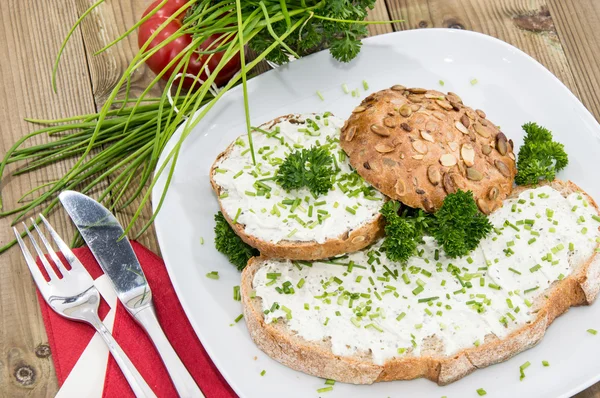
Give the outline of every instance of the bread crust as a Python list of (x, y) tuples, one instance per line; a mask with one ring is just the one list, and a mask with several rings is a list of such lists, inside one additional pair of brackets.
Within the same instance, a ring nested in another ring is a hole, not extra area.
[(485, 112), (466, 107), (455, 93), (446, 94), (433, 90), (407, 88), (397, 85), (391, 88), (374, 93), (362, 101), (361, 105), (356, 108), (341, 130), (340, 144), (348, 155), (352, 165), (363, 178), (384, 194), (409, 206), (433, 212), (440, 208), (446, 195), (459, 189), (472, 191), (481, 211), (488, 214), (498, 207), (511, 192), (516, 171), (515, 159), (512, 144), (494, 123), (486, 119)]
[[(383, 365), (375, 365), (368, 355), (358, 354), (352, 357), (336, 356), (329, 350), (328, 342), (309, 342), (295, 335), (286, 328), (285, 323), (271, 324), (264, 323), (260, 297), (250, 298), (253, 288), (253, 278), (265, 257), (251, 258), (242, 275), (241, 290), (244, 316), (251, 337), (261, 350), (274, 359), (291, 368), (319, 377), (355, 384), (369, 384), (382, 381), (407, 380), (424, 377), (441, 385), (449, 384), (477, 370), (506, 360), (523, 351), (536, 345), (543, 337), (546, 330), (555, 319), (573, 306), (588, 305), (594, 301), (600, 289), (600, 259), (596, 252), (565, 279), (553, 283), (533, 304), (532, 308), (538, 315), (529, 323), (502, 339), (489, 334), (480, 346), (462, 350), (450, 356), (442, 356), (426, 352), (418, 357), (407, 356), (389, 360)], [(574, 192), (581, 192), (592, 206), (599, 212), (596, 202), (574, 183), (556, 180), (548, 184), (565, 195)], [(515, 197), (529, 187), (517, 187), (510, 197)]]
[[(230, 153), (235, 143), (231, 143), (227, 149), (218, 155), (210, 170), (210, 182), (215, 193), (224, 217), (235, 232), (245, 243), (259, 250), (262, 255), (273, 258), (296, 260), (319, 260), (361, 250), (383, 236), (384, 232), (384, 219), (379, 213), (374, 219), (355, 229), (321, 243), (314, 241), (302, 241), (282, 240), (276, 243), (262, 240), (245, 232), (245, 225), (238, 223), (233, 223), (232, 216), (225, 211), (220, 198), (221, 188), (214, 179), (218, 162)], [(279, 117), (260, 126), (262, 129), (267, 129), (282, 121), (294, 119), (300, 115), (290, 114)]]

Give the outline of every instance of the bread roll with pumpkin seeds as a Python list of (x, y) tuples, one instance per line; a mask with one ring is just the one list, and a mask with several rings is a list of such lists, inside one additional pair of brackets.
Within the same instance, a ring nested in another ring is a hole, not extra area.
[(400, 84), (370, 95), (356, 108), (341, 130), (340, 144), (348, 155), (351, 164), (364, 179), (384, 194), (409, 206), (433, 212), (440, 208), (446, 195), (459, 189), (472, 191), (481, 211), (488, 214), (501, 205), (502, 201), (511, 193), (516, 170), (515, 158), (512, 141), (507, 139), (495, 124), (488, 120), (484, 112), (467, 107), (458, 95), (420, 88), (406, 88)]

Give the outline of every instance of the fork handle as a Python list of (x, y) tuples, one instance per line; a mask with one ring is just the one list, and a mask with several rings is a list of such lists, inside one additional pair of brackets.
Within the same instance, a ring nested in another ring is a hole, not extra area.
[(97, 319), (89, 320), (92, 325), (104, 340), (108, 348), (121, 370), (137, 398), (156, 398), (154, 393), (122, 349), (118, 344), (110, 332), (98, 317)]
[(171, 345), (164, 333), (159, 323), (153, 306), (149, 306), (136, 313), (134, 317), (145, 330), (151, 339), (157, 350), (167, 370), (180, 397), (185, 398), (205, 397)]

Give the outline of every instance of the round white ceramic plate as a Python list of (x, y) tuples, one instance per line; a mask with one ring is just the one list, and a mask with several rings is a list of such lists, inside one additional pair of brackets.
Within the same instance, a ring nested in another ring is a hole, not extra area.
[[(369, 93), (397, 84), (457, 92), (469, 106), (483, 109), (518, 146), (522, 140), (521, 124), (534, 121), (551, 129), (556, 139), (565, 144), (571, 163), (559, 177), (573, 180), (594, 197), (600, 200), (600, 181), (598, 174), (600, 151), (600, 126), (570, 91), (544, 67), (518, 49), (488, 36), (460, 30), (412, 30), (365, 39), (361, 54), (349, 64), (337, 63), (326, 50), (251, 79), (248, 83), (252, 124), (258, 125), (277, 116), (295, 112), (313, 112), (330, 111), (343, 118)], [(159, 242), (168, 271), (179, 298), (197, 334), (216, 365), (236, 392), (243, 397), (318, 397), (316, 390), (324, 385), (323, 380), (286, 368), (265, 355), (252, 343), (243, 321), (230, 326), (241, 312), (241, 304), (233, 300), (233, 286), (240, 284), (240, 273), (214, 248), (213, 217), (218, 210), (217, 200), (209, 184), (208, 170), (216, 157), (236, 137), (245, 131), (242, 91), (239, 87), (226, 94), (198, 125), (183, 145), (166, 199), (155, 223)], [(590, 328), (600, 329), (600, 302), (593, 306), (573, 309), (553, 323), (540, 344), (506, 362), (480, 370), (449, 386), (441, 387), (427, 380), (380, 383), (368, 386), (336, 384), (333, 391), (321, 395), (329, 397), (477, 397), (476, 389), (485, 388), (488, 397), (564, 397), (572, 395), (600, 379), (600, 335), (594, 336), (585, 331)], [(519, 366), (527, 361), (532, 362), (523, 381), (519, 381)], [(153, 191), (155, 206), (164, 186), (164, 177)], [(343, 92), (342, 84), (360, 91), (358, 98)], [(204, 276), (211, 271), (218, 271), (221, 279), (213, 280)], [(369, 90), (363, 90), (363, 79), (368, 82)], [(542, 367), (542, 360), (549, 361), (550, 367)], [(317, 89), (322, 93), (324, 101), (316, 95)]]

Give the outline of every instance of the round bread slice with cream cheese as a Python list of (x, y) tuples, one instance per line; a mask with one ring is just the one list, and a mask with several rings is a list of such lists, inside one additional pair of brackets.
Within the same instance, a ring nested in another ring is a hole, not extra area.
[[(320, 114), (289, 115), (280, 117), (261, 126), (251, 134), (257, 163), (253, 164), (248, 137), (243, 134), (218, 156), (210, 172), (211, 184), (218, 197), (222, 213), (237, 234), (248, 244), (258, 249), (263, 256), (300, 260), (321, 259), (359, 250), (370, 244), (383, 234), (383, 219), (379, 212), (386, 198), (364, 181), (352, 168), (347, 157), (339, 145), (339, 131), (344, 121), (328, 113)], [(306, 188), (287, 191), (273, 181), (279, 167), (291, 152), (315, 146), (327, 146), (333, 159), (333, 167), (336, 171), (334, 187), (324, 195), (314, 195)]]
[(592, 303), (600, 287), (600, 260), (597, 254), (600, 219), (596, 202), (572, 183), (555, 182), (532, 189), (519, 187), (500, 209), (489, 215), (495, 230), (468, 257), (448, 259), (434, 240), (428, 236), (418, 249), (420, 253), (403, 265), (389, 261), (378, 242), (365, 250), (332, 260), (312, 263), (253, 258), (243, 272), (241, 289), (245, 321), (255, 343), (270, 356), (287, 366), (319, 377), (359, 384), (424, 377), (443, 385), (459, 379), (480, 368), (503, 361), (538, 343), (553, 320), (573, 306)]
[(467, 107), (456, 94), (396, 85), (391, 88), (371, 94), (356, 108), (341, 130), (341, 145), (350, 158), (350, 162), (361, 176), (384, 194), (411, 207), (433, 212), (440, 208), (446, 195), (459, 189), (472, 191), (481, 211), (489, 215), (511, 192), (516, 171), (512, 142), (489, 120), (484, 112)]

